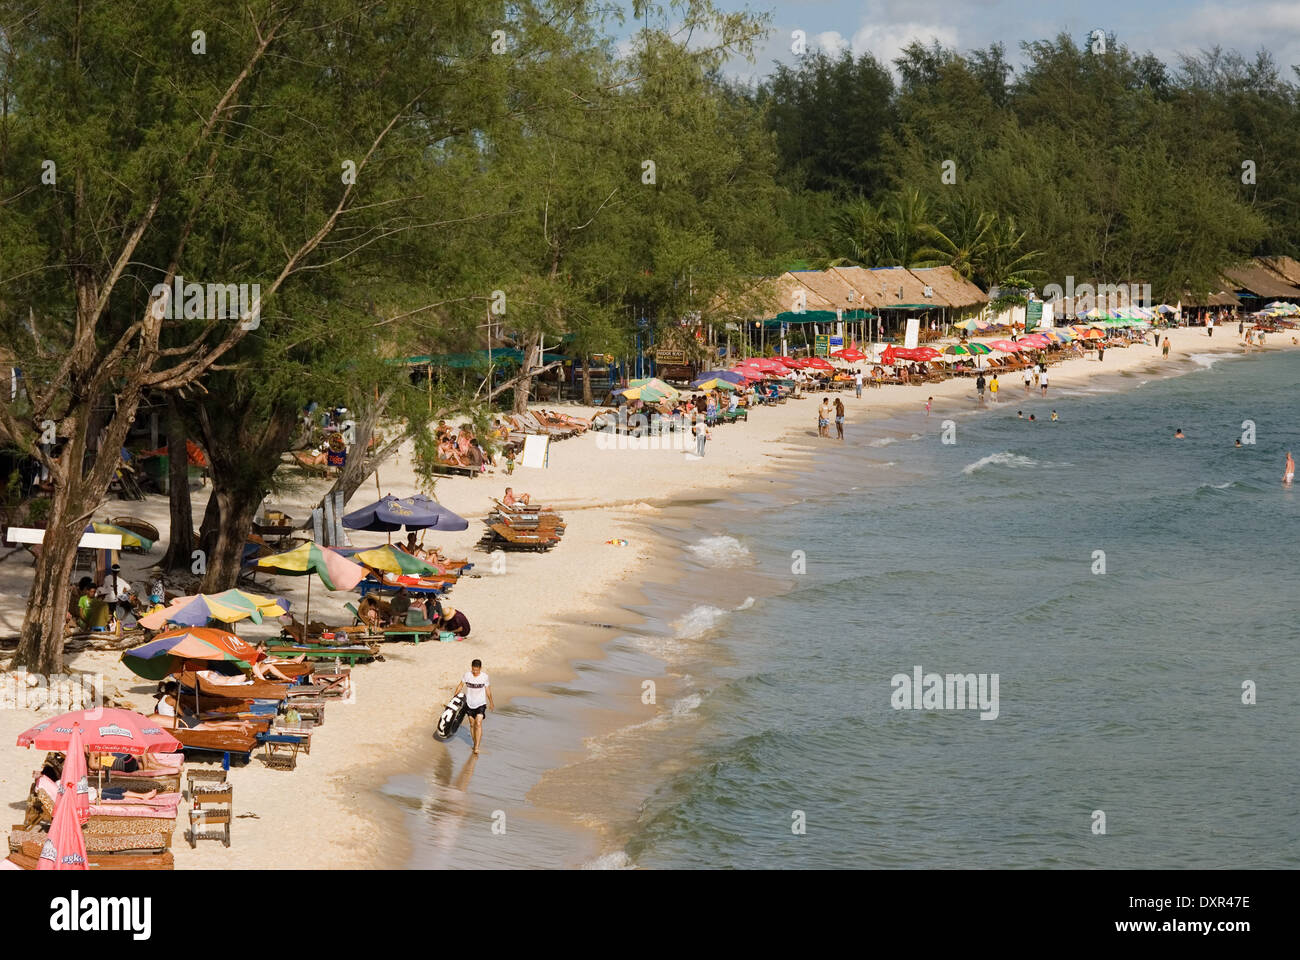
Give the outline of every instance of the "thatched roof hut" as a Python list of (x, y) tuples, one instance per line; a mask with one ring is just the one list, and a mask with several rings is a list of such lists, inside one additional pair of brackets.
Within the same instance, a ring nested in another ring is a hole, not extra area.
[(1235, 293), (1264, 300), (1291, 299), (1300, 299), (1300, 288), (1285, 281), (1271, 270), (1255, 263), (1224, 270), (1224, 275)]
[(961, 275), (953, 267), (946, 265), (929, 268), (915, 268), (910, 271), (924, 285), (930, 286), (937, 297), (947, 301), (953, 307), (959, 309), (981, 307), (989, 302), (990, 297), (975, 284)]
[(939, 309), (953, 306), (950, 302), (941, 296), (938, 290), (932, 288), (933, 296), (927, 297), (925, 290), (926, 284), (903, 267), (881, 268), (839, 267), (833, 269), (868, 299), (873, 306), (885, 309), (898, 309), (907, 308), (924, 309), (928, 307)]

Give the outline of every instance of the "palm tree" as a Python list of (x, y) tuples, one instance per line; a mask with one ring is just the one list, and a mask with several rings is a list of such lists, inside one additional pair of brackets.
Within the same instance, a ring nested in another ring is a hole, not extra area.
[(833, 265), (852, 264), (870, 266), (877, 262), (886, 226), (882, 210), (863, 196), (848, 202), (836, 215), (832, 225), (833, 239), (831, 244)]
[(977, 272), (976, 265), (985, 259), (996, 219), (994, 214), (981, 210), (973, 201), (963, 197), (945, 210), (937, 226), (931, 227), (930, 240), (941, 253), (941, 257), (925, 266), (949, 265), (967, 280), (973, 279)]
[(1043, 273), (1033, 265), (1042, 255), (1042, 250), (1026, 251), (1022, 249), (1026, 232), (1017, 230), (1014, 219), (1010, 217), (996, 217), (989, 228), (987, 240), (982, 256), (975, 264), (975, 271), (988, 286), (996, 285), (1014, 275), (1030, 278)]
[(914, 189), (893, 196), (887, 207), (886, 227), (881, 246), (881, 260), (905, 267), (918, 266), (943, 257), (943, 253), (928, 244), (935, 229), (930, 218), (929, 200)]

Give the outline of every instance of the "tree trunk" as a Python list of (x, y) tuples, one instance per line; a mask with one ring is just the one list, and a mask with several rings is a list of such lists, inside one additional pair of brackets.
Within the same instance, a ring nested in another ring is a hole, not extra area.
[(582, 371), (582, 398), (584, 406), (592, 406), (593, 402), (591, 385), (590, 366), (590, 356), (584, 356)]
[(232, 489), (217, 487), (215, 477), (212, 497), (218, 504), (220, 519), (215, 542), (207, 557), (207, 568), (200, 590), (204, 593), (217, 593), (236, 586), (241, 568), (244, 548), (259, 506), (265, 494), (244, 486)]
[(176, 397), (172, 393), (168, 398), (169, 505), (170, 519), (169, 545), (160, 565), (165, 570), (190, 569), (193, 549), (193, 513), (189, 486), (187, 434)]
[(526, 412), (533, 379), (532, 372), (536, 364), (540, 335), (534, 334), (528, 337), (526, 341), (522, 359), (521, 374), (514, 386), (514, 393), (513, 412), (519, 414)]
[(229, 421), (213, 424), (206, 407), (199, 407), (199, 420), (210, 467), (213, 489), (205, 516), (201, 539), (208, 566), (200, 589), (206, 594), (235, 587), (240, 571), (243, 553), (258, 508), (270, 488), (270, 483), (296, 423), (296, 410), (290, 407), (275, 408), (268, 420), (255, 424), (240, 424), (239, 429), (231, 431)]
[(65, 613), (68, 609), (70, 577), (75, 563), (77, 546), (86, 522), (68, 486), (58, 486), (56, 490), (43, 544), (40, 550), (14, 665), (24, 665), (32, 672), (46, 675), (62, 672)]

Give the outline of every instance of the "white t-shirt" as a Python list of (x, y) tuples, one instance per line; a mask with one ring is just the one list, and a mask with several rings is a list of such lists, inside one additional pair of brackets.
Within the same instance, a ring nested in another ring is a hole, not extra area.
[(487, 701), (487, 689), (490, 681), (487, 672), (481, 670), (476, 678), (471, 670), (464, 674), (462, 681), (466, 689), (465, 694), (465, 702), (467, 707), (471, 709), (486, 705)]
[(1039, 375), (1040, 385), (1047, 385), (1048, 381), (1048, 371), (1042, 371)]
[(1032, 368), (1026, 368), (1024, 372), (1024, 378), (1026, 383), (1030, 383), (1032, 379), (1033, 372)]
[(855, 384), (857, 387), (861, 387), (863, 383), (863, 378), (860, 371), (855, 374)]
[(120, 601), (125, 602), (129, 600), (131, 593), (131, 585), (128, 580), (110, 572), (105, 578), (97, 593), (98, 596), (110, 601)]

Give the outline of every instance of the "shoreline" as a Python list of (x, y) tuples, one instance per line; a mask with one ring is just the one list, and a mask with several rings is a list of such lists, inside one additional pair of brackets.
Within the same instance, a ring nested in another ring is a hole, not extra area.
[[(449, 556), (470, 556), (477, 575), (461, 579), (450, 601), (470, 617), (474, 630), (462, 650), (457, 644), (385, 644), (385, 662), (356, 668), (356, 703), (334, 706), (313, 741), (313, 750), (291, 774), (267, 770), (257, 761), (232, 771), (236, 797), (236, 822), (230, 850), (208, 843), (192, 851), (178, 832), (173, 847), (178, 868), (409, 867), (415, 852), (404, 806), (383, 790), (391, 779), (416, 774), (427, 749), (412, 753), (406, 746), (426, 740), (442, 703), (472, 655), (483, 658), (504, 708), (577, 676), (576, 663), (609, 646), (611, 631), (594, 627), (586, 638), (581, 624), (644, 620), (635, 597), (645, 584), (667, 592), (686, 575), (674, 561), (667, 583), (653, 574), (664, 558), (666, 537), (652, 529), (655, 520), (691, 513), (695, 499), (739, 498), (817, 469), (825, 450), (814, 435), (816, 401), (810, 398), (756, 411), (754, 422), (717, 428), (704, 461), (686, 461), (679, 451), (599, 451), (591, 434), (553, 446), (549, 470), (489, 474), (486, 485), (463, 478), (444, 479), (436, 486), (438, 499), (472, 523), (465, 533), (431, 537)], [(565, 514), (568, 529), (563, 543), (546, 555), (507, 555), (506, 573), (493, 576), (485, 555), (472, 549), (490, 501), (507, 483)], [(1111, 351), (1112, 361), (1071, 360), (1053, 369), (1053, 390), (1152, 366), (1151, 379), (1191, 372), (1195, 354), (1241, 354), (1240, 345), (1227, 336), (1216, 342), (1197, 327), (1173, 332), (1176, 355), (1164, 361), (1149, 344)], [(863, 442), (875, 423), (922, 411), (926, 396), (934, 395), (935, 428), (953, 410), (977, 413), (971, 381), (952, 380), (939, 384), (866, 390), (860, 402), (846, 391), (848, 446)], [(82, 654), (69, 657), (71, 669), (105, 673), (107, 690), (140, 707), (149, 701), (153, 685), (124, 674), (115, 654)], [(15, 634), (30, 583), (30, 567), (13, 558), (0, 566), (0, 629)], [(0, 752), (0, 788), (12, 804), (24, 799), (36, 754), (11, 746)], [(396, 481), (380, 485), (400, 497), (416, 491), (405, 451), (381, 472)], [(303, 482), (275, 502), (294, 517), (325, 488), (318, 482)], [(49, 711), (0, 711), (0, 738), (12, 743), (18, 732)], [(146, 505), (105, 504), (103, 508), (160, 517), (166, 529), (166, 498), (152, 496)], [(317, 592), (312, 613), (328, 620), (341, 615), (346, 595)], [(1018, 393), (1023, 384), (1005, 382), (1003, 405), (1044, 406), (1053, 401)], [(276, 578), (273, 590), (300, 604), (306, 589), (300, 578)], [(122, 560), (132, 580), (157, 556), (127, 556)], [(317, 827), (312, 843), (305, 845), (289, 824)], [(492, 724), (488, 724), (481, 763), (492, 763)], [(615, 536), (631, 541), (625, 548), (605, 544)], [(580, 753), (586, 749), (582, 739), (566, 749)], [(1291, 348), (1279, 343), (1255, 354)]]

